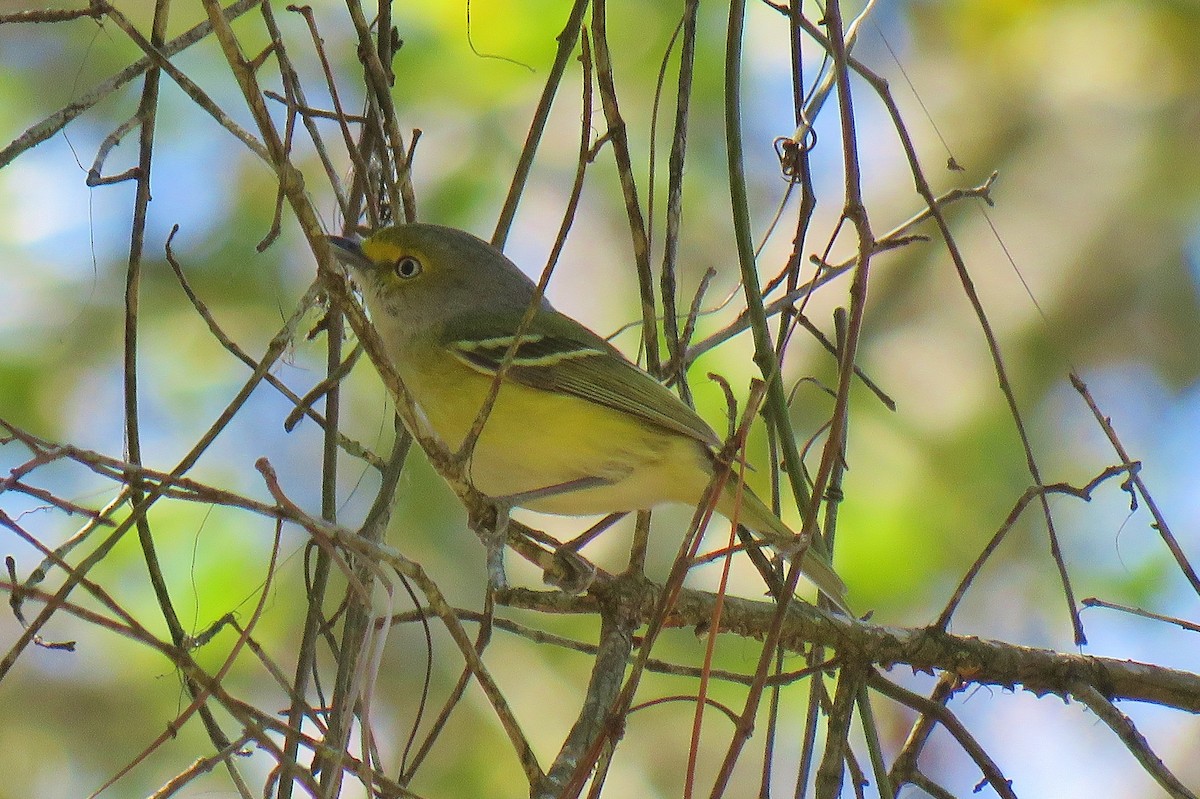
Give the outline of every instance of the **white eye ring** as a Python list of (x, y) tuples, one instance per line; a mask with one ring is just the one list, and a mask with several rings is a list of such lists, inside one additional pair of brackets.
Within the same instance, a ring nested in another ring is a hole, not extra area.
[(397, 277), (406, 280), (411, 279), (421, 274), (422, 268), (420, 261), (414, 257), (410, 256), (402, 256), (397, 260), (393, 266), (393, 270)]

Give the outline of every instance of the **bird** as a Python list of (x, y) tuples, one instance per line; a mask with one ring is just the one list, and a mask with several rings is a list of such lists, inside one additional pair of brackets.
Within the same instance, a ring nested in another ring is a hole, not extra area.
[[(358, 285), (371, 320), (403, 385), (421, 412), (420, 423), (452, 452), (458, 451), (471, 430), (517, 333), (521, 334), (490, 411), (465, 464), (464, 477), (479, 492), (501, 506), (569, 516), (598, 515), (649, 509), (665, 503), (699, 504), (714, 476), (722, 441), (706, 421), (662, 383), (628, 359), (608, 341), (540, 297), (529, 325), (519, 328), (538, 288), (502, 251), (464, 230), (427, 223), (408, 223), (383, 228), (362, 239), (328, 236), (333, 252)], [(715, 504), (716, 511), (748, 528), (777, 551), (787, 555), (798, 550), (798, 536), (749, 488), (729, 478)], [(848, 614), (845, 585), (824, 557), (808, 548), (800, 569), (833, 604)]]

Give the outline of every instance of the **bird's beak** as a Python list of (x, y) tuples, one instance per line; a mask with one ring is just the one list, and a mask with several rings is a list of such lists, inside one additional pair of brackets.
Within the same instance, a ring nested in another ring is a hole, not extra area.
[(363, 253), (360, 241), (340, 236), (330, 236), (326, 237), (331, 246), (331, 251), (338, 261), (354, 273), (362, 273), (368, 271), (372, 265), (370, 261)]

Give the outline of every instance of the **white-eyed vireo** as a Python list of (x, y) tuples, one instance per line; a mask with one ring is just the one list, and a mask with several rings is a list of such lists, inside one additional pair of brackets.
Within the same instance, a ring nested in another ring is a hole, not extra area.
[[(650, 508), (669, 501), (697, 505), (714, 475), (714, 452), (722, 445), (714, 430), (678, 397), (598, 335), (543, 301), (522, 338), (468, 463), (467, 477), (478, 491), (507, 505), (555, 514), (596, 515)], [(472, 427), (537, 288), (502, 252), (467, 232), (426, 223), (387, 227), (361, 242), (331, 235), (334, 252), (351, 271), (362, 292), (369, 312), (402, 381), (435, 433), (451, 452), (457, 451)], [(795, 545), (795, 534), (746, 487), (739, 495), (731, 478), (715, 508), (728, 518), (735, 517), (771, 545), (785, 552)], [(844, 608), (845, 586), (825, 559), (810, 551), (803, 561), (803, 572), (838, 606)]]

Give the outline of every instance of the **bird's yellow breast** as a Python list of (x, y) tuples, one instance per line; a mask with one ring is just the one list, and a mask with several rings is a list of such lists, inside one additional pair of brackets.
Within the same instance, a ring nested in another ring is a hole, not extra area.
[[(587, 481), (593, 484), (583, 489), (553, 493), (521, 505), (531, 510), (570, 515), (588, 515), (649, 508), (664, 502), (696, 503), (712, 474), (711, 463), (701, 443), (628, 414), (571, 395), (545, 391), (505, 380), (472, 453), (467, 475), (476, 489), (491, 497), (505, 497)], [(434, 364), (434, 359), (414, 358), (399, 372), (433, 430), (452, 452), (459, 450), (490, 390), (493, 378), (443, 354), (435, 368), (414, 366), (418, 363)]]

